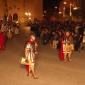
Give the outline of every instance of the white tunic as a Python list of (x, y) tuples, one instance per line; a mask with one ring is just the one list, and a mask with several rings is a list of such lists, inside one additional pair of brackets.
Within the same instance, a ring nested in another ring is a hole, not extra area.
[(34, 63), (34, 56), (35, 56), (33, 52), (33, 48), (31, 44), (29, 42), (26, 46), (25, 50), (25, 54), (26, 58), (30, 64), (33, 63)]

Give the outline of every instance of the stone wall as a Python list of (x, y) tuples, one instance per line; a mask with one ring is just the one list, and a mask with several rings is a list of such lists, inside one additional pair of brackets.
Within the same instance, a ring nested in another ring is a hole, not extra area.
[[(14, 15), (12, 14), (17, 13), (19, 17), (20, 22), (21, 21), (24, 21), (26, 16), (25, 13), (26, 12), (31, 12), (32, 16), (31, 14), (32, 21), (35, 17), (36, 18), (40, 20), (42, 19), (43, 15), (43, 2), (42, 1), (44, 0), (7, 0), (7, 4), (8, 8), (7, 6), (8, 11), (8, 15), (11, 15), (9, 14)], [(0, 0), (0, 12), (1, 10), (0, 15), (0, 19), (2, 19), (3, 15), (5, 11), (4, 12), (4, 7), (3, 0)]]

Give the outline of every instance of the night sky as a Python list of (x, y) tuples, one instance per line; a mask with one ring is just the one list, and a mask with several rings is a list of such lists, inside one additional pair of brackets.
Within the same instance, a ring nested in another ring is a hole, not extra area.
[(54, 7), (59, 5), (59, 2), (62, 0), (43, 0), (43, 9), (46, 10), (54, 8)]
[[(45, 18), (49, 19), (51, 16), (55, 16), (56, 14), (59, 10), (59, 5), (60, 1), (63, 1), (61, 0), (43, 0), (43, 10), (45, 17)], [(57, 9), (54, 8), (57, 7)], [(47, 13), (44, 12), (45, 10), (46, 12)]]

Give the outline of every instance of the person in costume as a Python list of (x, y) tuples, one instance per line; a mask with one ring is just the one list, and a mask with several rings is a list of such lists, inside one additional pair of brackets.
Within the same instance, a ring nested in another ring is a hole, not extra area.
[(26, 69), (28, 74), (26, 75), (29, 75), (31, 73), (34, 79), (37, 79), (37, 77), (35, 73), (35, 59), (36, 55), (37, 51), (36, 53), (37, 44), (35, 40), (36, 39), (35, 35), (31, 35), (28, 41), (27, 42), (25, 49), (25, 54), (26, 62), (27, 62), (30, 64), (26, 65)]
[(70, 41), (71, 43), (72, 39), (70, 32), (69, 33), (68, 31), (64, 33), (60, 40), (60, 48), (59, 53), (59, 57), (61, 61), (66, 60), (64, 59), (65, 57), (64, 50), (65, 46), (64, 46), (66, 42)]
[(60, 61), (63, 61), (64, 59), (63, 47), (63, 40), (60, 41), (60, 46), (59, 55)]
[(3, 32), (0, 31), (0, 50), (4, 50), (5, 48), (5, 34), (4, 36)]
[(10, 39), (11, 40), (13, 36), (11, 29), (8, 29), (7, 35), (8, 39)]
[(63, 47), (64, 57), (64, 61), (66, 62), (68, 61), (66, 60), (71, 61), (71, 56), (72, 52), (74, 49), (74, 48), (73, 44), (69, 41), (65, 42), (64, 41)]

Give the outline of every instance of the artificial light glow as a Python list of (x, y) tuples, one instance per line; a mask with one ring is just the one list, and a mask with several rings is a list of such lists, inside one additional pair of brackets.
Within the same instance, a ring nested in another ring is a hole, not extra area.
[(64, 2), (65, 6), (67, 3), (68, 2)]
[(47, 12), (45, 9), (44, 11), (45, 15)]
[(17, 20), (16, 23), (19, 23)]
[(28, 16), (29, 15), (28, 12), (25, 12), (25, 15)]
[(31, 17), (29, 17), (29, 20), (31, 20)]
[(62, 14), (62, 12), (59, 12), (59, 14)]
[(70, 6), (72, 6), (72, 3), (70, 3)]
[(28, 15), (31, 16), (31, 13), (29, 11)]
[(77, 10), (78, 8), (79, 7), (74, 7), (73, 10)]
[(57, 9), (57, 6), (53, 7), (56, 9)]

